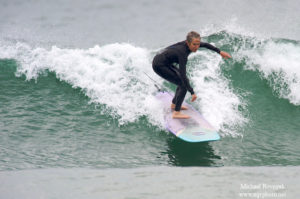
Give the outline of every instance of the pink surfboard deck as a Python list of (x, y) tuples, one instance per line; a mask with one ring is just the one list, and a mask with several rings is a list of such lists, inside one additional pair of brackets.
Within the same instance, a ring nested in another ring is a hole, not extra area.
[(214, 129), (212, 125), (208, 123), (202, 115), (188, 103), (184, 102), (183, 105), (187, 106), (189, 110), (182, 110), (182, 113), (189, 115), (191, 117), (188, 119), (172, 119), (172, 111), (170, 107), (174, 94), (169, 92), (160, 92), (155, 96), (162, 102), (163, 106), (165, 115), (165, 124), (168, 131), (169, 131), (179, 138), (185, 141), (190, 142), (201, 142), (216, 141), (220, 139), (218, 132)]

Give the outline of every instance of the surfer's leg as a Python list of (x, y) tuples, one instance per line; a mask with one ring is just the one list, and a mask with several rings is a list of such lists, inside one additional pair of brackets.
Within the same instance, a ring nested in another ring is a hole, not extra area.
[[(177, 90), (176, 88), (176, 93), (172, 101), (175, 105), (175, 110), (173, 114), (173, 118), (187, 119), (190, 116), (180, 113), (181, 106), (185, 97), (187, 90), (183, 85), (179, 75), (176, 71), (177, 70), (171, 67), (172, 66), (153, 65), (153, 68), (156, 73), (163, 78), (172, 83), (178, 86)], [(172, 109), (172, 104), (171, 107)]]
[(154, 71), (159, 75), (159, 76), (172, 83), (178, 85), (180, 81), (180, 79), (175, 71), (171, 69), (172, 68), (168, 66), (154, 65), (153, 66)]
[[(181, 86), (177, 86), (177, 87), (173, 100), (172, 98), (172, 102), (174, 105), (175, 106), (177, 101), (178, 96), (180, 92), (179, 93), (180, 87)], [(175, 108), (176, 107), (174, 107), (174, 108)]]
[(183, 85), (179, 85), (176, 90), (175, 98), (174, 103), (175, 101), (175, 111), (180, 111), (182, 104), (184, 100), (185, 96), (187, 92), (187, 90)]
[[(176, 106), (176, 104), (180, 104), (181, 105), (184, 99), (186, 92), (187, 92), (183, 85), (179, 75), (179, 72), (177, 68), (170, 66), (166, 66), (154, 65), (153, 68), (156, 73), (163, 78), (176, 85), (177, 85), (177, 87), (175, 95), (173, 99), (172, 98), (172, 103), (171, 108), (175, 108)], [(182, 109), (187, 109), (187, 107), (182, 107)], [(173, 107), (174, 105), (175, 107)]]
[[(171, 108), (174, 109), (176, 108), (176, 104), (181, 103), (180, 111), (181, 110), (185, 110), (189, 109), (187, 107), (182, 105), (183, 101), (187, 91), (186, 90), (184, 94), (182, 88), (182, 85), (178, 86), (177, 87), (176, 92), (172, 101)], [(182, 100), (182, 95), (184, 95), (183, 98)]]
[[(181, 111), (179, 110), (184, 108), (181, 106), (184, 99), (185, 93), (186, 95), (187, 90), (185, 88), (185, 92), (183, 88), (183, 91), (182, 88), (177, 89), (179, 90), (178, 93), (179, 93), (176, 99), (175, 110), (172, 115), (173, 118), (178, 119), (186, 119), (190, 118), (190, 116), (183, 114), (180, 112)], [(179, 85), (178, 87), (180, 87)]]
[[(175, 110), (172, 115), (172, 118), (179, 119), (187, 119), (191, 117), (185, 114), (183, 114), (179, 111), (183, 109), (182, 104), (184, 99), (187, 92), (187, 90), (183, 85), (179, 85), (176, 90), (175, 98), (174, 96), (173, 102), (175, 102)], [(173, 103), (171, 106), (172, 107)]]

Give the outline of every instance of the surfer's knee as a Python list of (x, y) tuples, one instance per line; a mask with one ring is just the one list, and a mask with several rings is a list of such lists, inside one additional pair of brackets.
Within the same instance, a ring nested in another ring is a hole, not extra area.
[(180, 93), (182, 93), (186, 94), (187, 92), (187, 88), (182, 84), (181, 86), (180, 84), (179, 90), (180, 88)]

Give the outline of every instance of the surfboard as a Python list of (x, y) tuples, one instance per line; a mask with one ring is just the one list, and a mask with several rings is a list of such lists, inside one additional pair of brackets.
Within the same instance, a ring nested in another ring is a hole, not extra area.
[(164, 117), (166, 129), (177, 137), (185, 141), (190, 142), (203, 142), (216, 141), (220, 139), (220, 137), (218, 133), (213, 127), (194, 107), (187, 103), (183, 101), (183, 105), (187, 106), (189, 110), (180, 110), (185, 114), (189, 115), (191, 117), (188, 119), (172, 119), (172, 111), (170, 107), (174, 94), (169, 92), (163, 91), (165, 92), (159, 92), (155, 97), (162, 103), (165, 117)]

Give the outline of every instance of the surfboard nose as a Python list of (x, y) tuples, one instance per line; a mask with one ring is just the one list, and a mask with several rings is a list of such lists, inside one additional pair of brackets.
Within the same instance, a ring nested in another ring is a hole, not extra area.
[(179, 131), (176, 135), (178, 137), (186, 141), (191, 142), (201, 142), (216, 141), (220, 139), (220, 137), (216, 130), (210, 129), (206, 129), (199, 127), (188, 127)]

